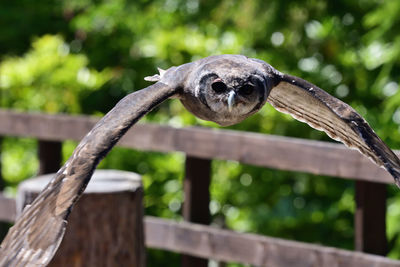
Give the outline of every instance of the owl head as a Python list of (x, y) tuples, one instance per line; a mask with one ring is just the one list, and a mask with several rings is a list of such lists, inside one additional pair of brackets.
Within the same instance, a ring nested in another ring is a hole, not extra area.
[(184, 93), (181, 101), (186, 108), (195, 115), (203, 119), (215, 122), (223, 126), (226, 126), (238, 123), (259, 110), (265, 103), (270, 90), (273, 86), (274, 77), (264, 70), (265, 64), (243, 56), (237, 55), (225, 55), (210, 57), (207, 61), (201, 60), (192, 63), (193, 67), (196, 71), (189, 72), (186, 80), (191, 82), (183, 86)]

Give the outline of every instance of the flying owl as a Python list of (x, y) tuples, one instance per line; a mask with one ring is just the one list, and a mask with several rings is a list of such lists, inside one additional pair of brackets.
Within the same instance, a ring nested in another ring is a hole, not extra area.
[(104, 116), (82, 140), (69, 159), (31, 205), (25, 209), (14, 225), (9, 231), (0, 248), (0, 266), (45, 266), (52, 258), (60, 244), (65, 231), (68, 215), (89, 181), (98, 163), (126, 132), (134, 124), (159, 104), (169, 98), (178, 98), (189, 111), (199, 118), (215, 122), (223, 126), (236, 124), (258, 111), (268, 102), (279, 111), (290, 114), (296, 119), (302, 121), (319, 130), (326, 132), (331, 138), (343, 142), (346, 146), (357, 149), (379, 166), (384, 167), (393, 177), (397, 185), (399, 185), (400, 169), (400, 160), (376, 134), (364, 119), (350, 106), (327, 93), (318, 87), (300, 78), (282, 73), (263, 61), (239, 55), (220, 55), (209, 57), (168, 69), (145, 79), (156, 83), (146, 88), (127, 95), (108, 113)]

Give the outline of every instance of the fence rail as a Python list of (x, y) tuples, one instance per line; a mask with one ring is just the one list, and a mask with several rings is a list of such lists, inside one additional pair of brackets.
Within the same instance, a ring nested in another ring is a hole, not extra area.
[[(169, 220), (146, 216), (144, 221), (145, 229), (145, 239), (146, 246), (150, 248), (161, 249), (219, 261), (236, 262), (246, 264), (252, 264), (256, 266), (317, 266), (321, 267), (342, 266), (356, 266), (395, 267), (400, 266), (400, 261), (391, 260), (384, 257), (378, 256), (317, 245), (251, 234), (246, 234), (185, 222), (177, 222)], [(0, 194), (0, 221), (14, 222), (15, 218), (15, 199), (5, 197)]]
[[(356, 180), (355, 244), (356, 250), (382, 255), (386, 254), (386, 184), (393, 182), (389, 174), (356, 151), (348, 149), (341, 144), (275, 136), (254, 133), (193, 127), (187, 128), (176, 128), (151, 124), (137, 124), (122, 139), (117, 145), (140, 150), (166, 152), (182, 152), (186, 154), (185, 199), (191, 200), (184, 203), (184, 218), (189, 221), (207, 224), (209, 216), (209, 202), (210, 164), (213, 159), (232, 160), (256, 166), (324, 175)], [(179, 240), (177, 233), (187, 233), (188, 238), (208, 239), (209, 253), (192, 246), (174, 247), (159, 242), (149, 234), (148, 241), (150, 245), (184, 253), (195, 256), (257, 264), (263, 261), (273, 265), (280, 260), (285, 260), (285, 251), (297, 248), (300, 254), (292, 254), (301, 259), (298, 266), (307, 266), (306, 262), (323, 263), (333, 263), (335, 256), (344, 264), (351, 264), (357, 262), (380, 263), (373, 266), (399, 266), (398, 263), (381, 257), (369, 256), (362, 254), (300, 243), (282, 243), (282, 240), (257, 237), (222, 231), (196, 225), (187, 230), (188, 225), (147, 218), (145, 227)], [(0, 136), (32, 137), (39, 140), (40, 174), (55, 171), (59, 166), (61, 150), (61, 142), (65, 140), (80, 140), (97, 122), (98, 118), (83, 116), (49, 115), (36, 113), (23, 113), (7, 110), (0, 110)], [(218, 239), (224, 239), (226, 234), (234, 244), (238, 242), (256, 242), (252, 245), (267, 255), (282, 255), (276, 258), (263, 259), (259, 255), (254, 260), (240, 261), (248, 256), (216, 249)], [(12, 199), (0, 197), (0, 221), (13, 221), (15, 216), (14, 203)], [(183, 266), (193, 266), (196, 258), (188, 257)], [(206, 261), (197, 261), (195, 266), (206, 266)], [(374, 195), (373, 201), (367, 196)], [(343, 266), (338, 263), (332, 266)], [(302, 253), (309, 256), (301, 257)]]
[(151, 217), (146, 217), (145, 222), (145, 229), (146, 243), (148, 247), (163, 249), (221, 261), (234, 262), (250, 264), (257, 266), (289, 266), (293, 267), (316, 266), (322, 267), (343, 266), (362, 267), (367, 266), (384, 267), (389, 267), (400, 266), (400, 261), (391, 260), (384, 257), (349, 251), (328, 247), (251, 234), (244, 234), (191, 223), (183, 222), (178, 223), (173, 221)]
[[(255, 133), (213, 129), (197, 127), (177, 128), (152, 124), (137, 124), (122, 138), (118, 145), (120, 146), (142, 150), (164, 152), (172, 152), (176, 151), (183, 152), (190, 156), (211, 159), (233, 160), (239, 162), (257, 166), (310, 173), (344, 178), (383, 183), (393, 183), (392, 177), (383, 169), (378, 167), (369, 160), (355, 150), (348, 149), (341, 144), (326, 142), (276, 136)], [(99, 119), (85, 116), (50, 115), (21, 113), (5, 110), (0, 110), (0, 135), (31, 137), (47, 141), (81, 140)]]

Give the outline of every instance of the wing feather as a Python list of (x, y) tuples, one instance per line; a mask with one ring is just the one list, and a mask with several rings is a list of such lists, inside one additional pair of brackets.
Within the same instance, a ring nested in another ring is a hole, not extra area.
[(283, 74), (279, 79), (275, 87), (273, 87), (268, 97), (267, 101), (279, 111), (289, 114), (298, 120), (306, 123), (314, 128), (325, 132), (332, 138), (342, 142), (348, 147), (357, 149), (369, 158), (379, 166), (384, 167), (394, 178), (397, 185), (399, 186), (400, 170), (400, 160), (386, 145), (376, 134), (368, 124), (353, 108), (314, 85), (297, 77)]
[(120, 101), (103, 119), (98, 122), (79, 144), (70, 158), (30, 206), (25, 208), (13, 227), (9, 231), (0, 248), (0, 266), (45, 266), (50, 262), (62, 240), (65, 230), (68, 216), (72, 208), (84, 190), (91, 177), (94, 170), (98, 163), (134, 123), (160, 103), (177, 93), (177, 89), (160, 82), (157, 83), (127, 96)]

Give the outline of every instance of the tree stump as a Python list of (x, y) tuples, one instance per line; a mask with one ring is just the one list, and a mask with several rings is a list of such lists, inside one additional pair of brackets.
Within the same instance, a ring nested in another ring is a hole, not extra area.
[[(67, 267), (90, 266), (96, 267), (103, 266), (133, 266), (141, 267), (145, 266), (145, 255), (143, 221), (143, 207), (142, 203), (143, 191), (140, 176), (134, 173), (112, 170), (98, 170), (94, 174), (84, 193), (73, 209), (69, 217), (66, 232), (63, 240), (53, 259), (48, 266)], [(34, 178), (21, 183), (18, 190), (17, 205), (20, 212), (25, 205), (30, 204), (54, 175), (50, 174)]]

